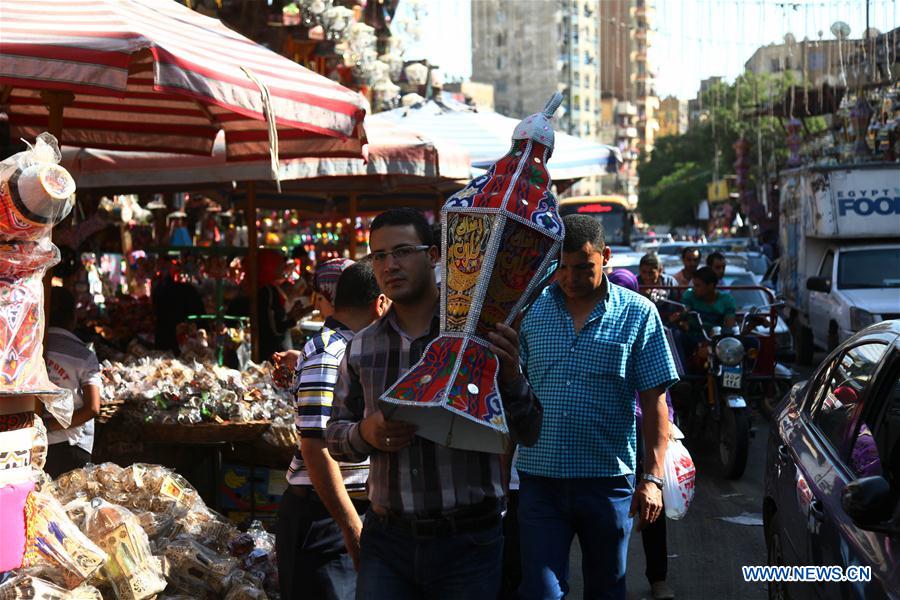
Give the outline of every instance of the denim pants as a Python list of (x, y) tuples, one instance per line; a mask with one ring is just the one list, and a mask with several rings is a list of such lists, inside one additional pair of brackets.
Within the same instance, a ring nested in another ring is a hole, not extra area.
[(624, 600), (626, 596), (626, 567), (628, 543), (633, 520), (628, 515), (634, 489), (634, 475), (603, 478), (560, 479), (531, 476), (520, 471), (519, 515), (522, 568), (522, 582), (518, 592), (521, 599), (552, 600), (563, 598), (569, 593), (569, 557), (573, 537), (577, 534), (582, 553), (582, 569), (585, 600), (608, 599)]
[[(282, 600), (320, 599), (325, 600), (352, 600), (355, 596), (357, 575), (351, 557), (347, 554), (342, 532), (323, 504), (315, 497), (299, 498), (288, 491), (283, 495), (279, 508), (276, 529), (276, 554), (279, 571), (279, 582)], [(365, 505), (360, 502), (357, 511)]]
[(360, 569), (357, 582), (357, 600), (475, 600), (496, 598), (500, 587), (503, 540), (500, 524), (474, 532), (435, 537), (416, 536), (387, 522), (370, 510), (366, 516), (361, 541)]

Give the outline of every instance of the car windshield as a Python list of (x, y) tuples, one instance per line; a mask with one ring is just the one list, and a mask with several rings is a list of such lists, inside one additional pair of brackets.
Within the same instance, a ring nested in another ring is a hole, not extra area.
[(737, 309), (741, 312), (749, 311), (753, 307), (760, 307), (769, 304), (769, 299), (762, 290), (723, 290), (734, 297)]
[(838, 268), (838, 289), (895, 288), (900, 288), (900, 251), (896, 248), (881, 248), (883, 249), (857, 250), (841, 253)]

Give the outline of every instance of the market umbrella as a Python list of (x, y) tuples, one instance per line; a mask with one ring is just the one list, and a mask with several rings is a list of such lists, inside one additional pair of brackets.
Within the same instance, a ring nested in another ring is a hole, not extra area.
[[(423, 136), (387, 122), (374, 122), (365, 126), (368, 142), (365, 147), (366, 159), (355, 157), (318, 156), (278, 161), (279, 177), (287, 188), (326, 191), (359, 186), (362, 177), (370, 184), (375, 178), (401, 178), (411, 184), (464, 179), (470, 177), (469, 156), (453, 143), (436, 143)], [(158, 191), (176, 188), (184, 190), (210, 184), (266, 180), (271, 166), (267, 161), (227, 162), (224, 135), (220, 134), (217, 138), (212, 156), (196, 156), (149, 152), (124, 152), (85, 148), (64, 147), (62, 163), (73, 176), (79, 189), (99, 189), (109, 192), (133, 192), (139, 189)]]
[[(366, 123), (386, 121), (394, 123), (418, 132), (426, 132), (432, 138), (439, 141), (452, 142), (460, 146), (469, 154), (473, 168), (486, 169), (509, 151), (511, 136), (519, 121), (488, 110), (475, 109), (443, 95), (441, 99), (379, 113), (368, 118)], [(555, 181), (569, 180), (615, 172), (617, 165), (621, 163), (620, 151), (616, 148), (558, 132), (552, 162), (548, 165), (551, 178)]]
[(65, 145), (131, 151), (149, 151), (211, 155), (219, 129), (225, 131), (226, 156), (230, 160), (253, 160), (315, 156), (362, 156), (364, 104), (363, 97), (241, 36), (217, 21), (170, 0), (0, 0), (0, 104), (8, 115), (13, 136), (29, 139), (48, 129)]

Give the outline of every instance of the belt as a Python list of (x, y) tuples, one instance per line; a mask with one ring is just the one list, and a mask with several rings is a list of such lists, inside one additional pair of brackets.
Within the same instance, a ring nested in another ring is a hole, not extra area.
[(395, 513), (379, 513), (373, 509), (372, 514), (387, 525), (398, 528), (415, 537), (436, 537), (451, 536), (456, 534), (476, 532), (500, 525), (502, 518), (498, 501), (491, 501), (433, 518), (422, 518), (410, 515), (399, 515)]
[[(313, 487), (309, 486), (298, 485), (290, 484), (285, 492), (301, 499), (321, 503), (323, 502), (318, 495)], [(353, 498), (351, 495), (351, 500), (355, 507), (364, 510), (368, 508), (369, 503), (367, 499)]]

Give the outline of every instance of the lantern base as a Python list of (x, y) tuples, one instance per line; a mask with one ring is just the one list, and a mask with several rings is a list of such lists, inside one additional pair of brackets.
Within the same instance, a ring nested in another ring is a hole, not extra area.
[(379, 405), (387, 418), (411, 422), (419, 427), (417, 435), (452, 448), (493, 453), (504, 453), (509, 445), (508, 431), (497, 384), (499, 365), (496, 357), (488, 348), (486, 342), (467, 336), (441, 336), (429, 344), (422, 359), (381, 396)]
[(417, 435), (441, 445), (456, 449), (497, 454), (506, 454), (510, 445), (509, 435), (460, 415), (444, 406), (420, 406), (401, 405), (380, 401), (381, 409), (386, 419), (410, 422), (418, 426)]

